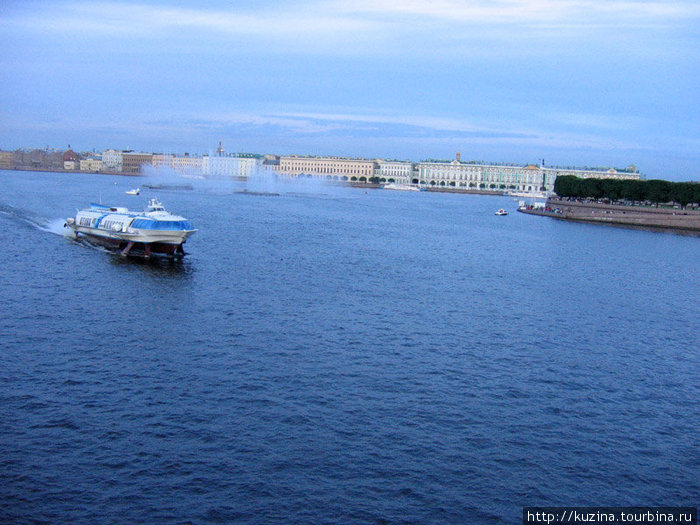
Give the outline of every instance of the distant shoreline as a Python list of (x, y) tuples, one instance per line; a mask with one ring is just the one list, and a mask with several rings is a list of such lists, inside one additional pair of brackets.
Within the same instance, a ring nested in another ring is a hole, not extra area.
[[(63, 169), (59, 170), (48, 170), (44, 168), (39, 168), (20, 167), (16, 168), (0, 168), (0, 171), (20, 171), (46, 173), (58, 173), (87, 174), (110, 175), (130, 177), (148, 177), (148, 175), (143, 173), (128, 173), (108, 171), (68, 170)], [(427, 192), (446, 193), (471, 194), (497, 196), (508, 196), (502, 191), (457, 188), (436, 186), (425, 186)], [(366, 183), (354, 181), (332, 181), (333, 183), (349, 187), (369, 189), (381, 189), (384, 184), (369, 182)], [(241, 181), (250, 180), (243, 177), (232, 177), (232, 180)]]
[(15, 167), (11, 168), (0, 168), (0, 171), (20, 171), (44, 173), (64, 173), (87, 174), (111, 175), (133, 177), (140, 177), (145, 175), (141, 173), (129, 173), (109, 171), (80, 170), (52, 169), (41, 168), (21, 167)]
[(518, 208), (519, 212), (527, 214), (550, 217), (563, 220), (601, 224), (693, 232), (700, 232), (700, 210), (695, 209), (667, 208), (659, 208), (647, 206), (629, 206), (589, 202), (582, 202), (562, 200), (554, 198), (549, 198), (546, 203), (546, 208), (530, 209)]

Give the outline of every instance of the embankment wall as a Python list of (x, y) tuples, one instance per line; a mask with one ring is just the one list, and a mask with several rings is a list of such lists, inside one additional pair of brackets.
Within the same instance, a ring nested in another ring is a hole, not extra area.
[(562, 200), (549, 198), (546, 205), (549, 209), (557, 211), (527, 210), (520, 210), (528, 213), (543, 215), (568, 220), (607, 224), (628, 225), (632, 226), (683, 230), (700, 231), (700, 211), (696, 209), (659, 208), (647, 206), (630, 206)]

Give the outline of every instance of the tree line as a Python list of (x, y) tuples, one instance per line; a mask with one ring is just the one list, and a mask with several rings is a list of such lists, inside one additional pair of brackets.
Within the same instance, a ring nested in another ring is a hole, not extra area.
[(658, 204), (672, 202), (685, 206), (690, 203), (700, 203), (700, 183), (684, 182), (674, 182), (662, 180), (614, 179), (581, 178), (570, 175), (563, 175), (556, 178), (554, 186), (554, 192), (561, 197), (607, 199), (611, 200), (646, 201)]

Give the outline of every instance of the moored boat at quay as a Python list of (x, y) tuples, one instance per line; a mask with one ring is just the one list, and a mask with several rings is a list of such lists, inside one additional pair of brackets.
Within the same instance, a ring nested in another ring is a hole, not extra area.
[(77, 240), (82, 235), (91, 240), (110, 247), (119, 249), (123, 256), (128, 255), (132, 249), (142, 250), (147, 258), (152, 254), (159, 254), (185, 256), (183, 245), (188, 237), (197, 231), (186, 218), (167, 212), (161, 203), (155, 198), (150, 200), (144, 211), (132, 211), (123, 207), (112, 207), (94, 203), (88, 208), (78, 211), (75, 217), (67, 218), (65, 225), (72, 230)]

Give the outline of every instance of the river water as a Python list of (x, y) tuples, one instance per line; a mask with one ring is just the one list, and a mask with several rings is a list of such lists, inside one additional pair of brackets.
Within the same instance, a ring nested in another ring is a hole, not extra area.
[[(247, 188), (279, 195), (245, 195), (243, 183), (192, 181), (193, 190), (146, 190), (137, 198), (123, 193), (144, 180), (98, 175), (3, 172), (0, 217), (2, 315), (0, 319), (0, 523), (520, 523), (523, 506), (574, 505), (696, 505), (700, 495), (700, 343), (700, 239), (690, 236), (564, 222), (516, 213), (512, 198), (339, 188), (312, 181), (285, 183), (267, 180)], [(148, 196), (158, 196), (168, 209), (189, 218), (199, 231), (187, 243), (184, 261), (126, 259), (63, 236), (63, 220), (94, 200), (140, 209)], [(512, 213), (502, 218), (493, 214), (501, 206)]]

